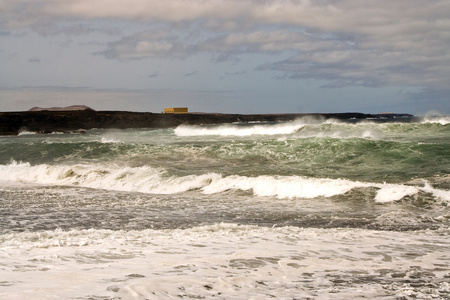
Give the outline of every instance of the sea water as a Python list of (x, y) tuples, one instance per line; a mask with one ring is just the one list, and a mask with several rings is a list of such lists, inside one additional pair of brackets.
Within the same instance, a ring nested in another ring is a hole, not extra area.
[(24, 132), (18, 136), (0, 138), (0, 299), (349, 299), (450, 299), (450, 118), (442, 117), (405, 123), (346, 122), (302, 119), (291, 122), (197, 126), (182, 126), (166, 129), (112, 130), (90, 130), (83, 134), (57, 134), (43, 135)]

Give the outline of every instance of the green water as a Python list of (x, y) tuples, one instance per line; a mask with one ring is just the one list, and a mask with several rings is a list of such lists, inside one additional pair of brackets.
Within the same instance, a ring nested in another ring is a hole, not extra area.
[[(110, 164), (133, 167), (148, 166), (163, 169), (172, 175), (181, 176), (192, 174), (196, 175), (213, 172), (225, 175), (258, 176), (262, 175), (303, 176), (319, 178), (343, 178), (353, 180), (396, 183), (420, 179), (431, 180), (440, 187), (448, 187), (446, 180), (450, 171), (450, 125), (434, 123), (382, 124), (355, 124), (325, 123), (305, 125), (292, 134), (265, 135), (264, 131), (270, 132), (271, 124), (260, 126), (260, 135), (237, 136), (228, 128), (227, 136), (209, 135), (196, 135), (197, 126), (192, 128), (192, 134), (188, 136), (177, 136), (173, 129), (155, 130), (127, 130), (119, 131), (93, 130), (84, 135), (25, 135), (17, 137), (0, 137), (0, 164), (7, 165), (12, 161), (27, 162), (32, 165), (45, 164)], [(234, 125), (234, 133), (238, 134), (240, 130), (252, 125), (242, 126)], [(220, 126), (209, 126), (201, 129), (215, 129), (214, 133), (220, 132)]]

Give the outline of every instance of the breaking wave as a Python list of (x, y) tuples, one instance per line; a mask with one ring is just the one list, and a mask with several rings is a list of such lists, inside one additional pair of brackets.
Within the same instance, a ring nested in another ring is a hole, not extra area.
[(223, 136), (240, 136), (263, 135), (279, 135), (292, 134), (300, 130), (305, 126), (305, 122), (301, 120), (291, 122), (272, 124), (232, 124), (213, 126), (192, 126), (182, 125), (177, 127), (174, 132), (178, 136), (206, 136), (210, 135)]
[(54, 166), (44, 164), (32, 166), (28, 163), (21, 163), (13, 162), (8, 165), (0, 165), (0, 177), (9, 181), (40, 184), (78, 186), (99, 189), (159, 194), (175, 194), (194, 190), (198, 190), (205, 194), (216, 194), (231, 190), (251, 191), (255, 195), (265, 197), (274, 197), (279, 199), (329, 197), (344, 194), (356, 188), (373, 188), (377, 189), (374, 200), (379, 203), (395, 201), (422, 192), (429, 193), (446, 201), (450, 201), (450, 191), (435, 189), (427, 183), (423, 186), (414, 186), (398, 184), (384, 183), (385, 184), (363, 182), (341, 179), (314, 178), (299, 176), (259, 176), (253, 177), (234, 175), (226, 176), (216, 173), (209, 173), (200, 175), (170, 176), (165, 170), (157, 169), (148, 166), (138, 167), (126, 167), (91, 165), (84, 165), (80, 164), (69, 166), (58, 165)]
[(442, 125), (446, 125), (450, 123), (450, 116), (438, 116), (436, 117), (425, 117), (422, 122), (423, 123), (434, 123)]

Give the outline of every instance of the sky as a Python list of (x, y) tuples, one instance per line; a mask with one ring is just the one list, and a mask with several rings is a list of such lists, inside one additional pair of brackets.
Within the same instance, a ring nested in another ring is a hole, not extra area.
[(392, 112), (422, 115), (429, 113), (450, 114), (450, 0), (444, 0), (145, 0), (0, 0), (0, 111), (21, 111), (36, 107), (62, 107), (72, 105), (86, 105), (97, 110), (118, 110), (160, 112), (166, 107), (189, 107), (190, 112), (249, 113), (301, 113), (354, 112), (373, 113)]

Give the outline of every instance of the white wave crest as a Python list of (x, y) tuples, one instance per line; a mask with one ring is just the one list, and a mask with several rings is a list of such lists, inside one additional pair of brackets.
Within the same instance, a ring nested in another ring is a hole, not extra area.
[(292, 134), (298, 131), (305, 126), (304, 122), (300, 120), (291, 122), (272, 124), (244, 124), (246, 125), (238, 124), (231, 124), (215, 126), (196, 126), (180, 125), (174, 131), (177, 136), (205, 136), (209, 135), (228, 136), (240, 136), (263, 135), (277, 135)]
[(365, 138), (378, 139), (383, 133), (371, 123), (352, 124), (344, 123), (338, 120), (325, 120), (304, 118), (293, 121), (273, 124), (274, 123), (244, 124), (230, 124), (211, 126), (185, 125), (181, 125), (174, 129), (174, 134), (180, 137), (195, 136), (236, 136), (240, 137), (265, 135), (270, 136), (274, 136), (278, 135), (280, 139), (289, 138), (293, 136), (297, 138), (336, 138), (340, 139), (345, 138)]
[(37, 133), (35, 132), (23, 130), (24, 131), (20, 131), (18, 134), (18, 136), (29, 135), (36, 135)]
[(100, 142), (104, 144), (115, 143), (120, 143), (120, 141), (113, 138), (107, 137), (102, 137), (100, 141)]
[(446, 125), (450, 123), (450, 116), (428, 116), (423, 119), (422, 123), (431, 123), (443, 125)]
[(384, 184), (362, 182), (342, 179), (311, 178), (299, 176), (262, 176), (252, 177), (233, 175), (225, 176), (215, 173), (209, 173), (200, 175), (176, 176), (168, 176), (164, 170), (159, 170), (148, 166), (138, 167), (129, 167), (84, 165), (62, 166), (40, 165), (32, 166), (28, 163), (21, 163), (13, 162), (8, 165), (0, 165), (0, 178), (9, 181), (42, 184), (77, 186), (100, 189), (160, 194), (175, 194), (194, 190), (198, 190), (206, 194), (216, 194), (231, 190), (252, 191), (255, 195), (265, 197), (274, 197), (279, 199), (329, 197), (343, 194), (355, 188), (378, 188), (374, 201), (381, 203), (396, 201), (408, 196), (414, 195), (421, 191), (431, 194), (446, 201), (450, 201), (450, 192), (433, 188), (428, 184), (422, 187), (397, 184)]
[(267, 176), (249, 177), (232, 175), (232, 176), (216, 178), (207, 186), (203, 187), (203, 192), (208, 194), (219, 193), (231, 189), (248, 190), (252, 190), (255, 195), (262, 196), (274, 196), (281, 199), (301, 197), (302, 198), (313, 198), (321, 196), (329, 197), (347, 192), (356, 187), (364, 185), (363, 183), (355, 182), (347, 180), (335, 179), (324, 179), (308, 178), (297, 176)]
[(110, 167), (90, 165), (54, 166), (44, 164), (40, 165), (32, 166), (28, 163), (20, 163), (14, 162), (9, 165), (0, 165), (0, 176), (3, 180), (42, 184), (78, 186), (101, 189), (149, 193), (162, 194), (173, 194), (201, 188), (207, 184), (215, 175), (208, 174), (197, 176), (192, 175), (183, 177), (164, 177), (164, 171), (146, 166), (142, 167), (124, 167), (110, 166)]

